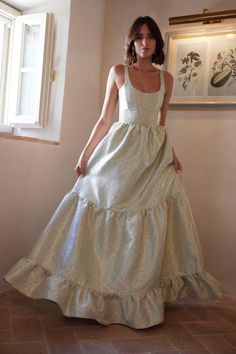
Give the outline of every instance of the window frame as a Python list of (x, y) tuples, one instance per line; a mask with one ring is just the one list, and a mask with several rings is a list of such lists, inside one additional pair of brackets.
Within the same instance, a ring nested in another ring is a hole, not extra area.
[(14, 25), (14, 21), (16, 17), (21, 15), (21, 12), (4, 3), (0, 1), (0, 16), (10, 20), (9, 25), (7, 26), (11, 28), (7, 34), (7, 40), (8, 41), (4, 40), (4, 44), (5, 58), (3, 58), (3, 65), (1, 68), (4, 81), (0, 88), (0, 132), (8, 133), (12, 133), (13, 128), (6, 123), (5, 118), (5, 112), (7, 97), (6, 93), (8, 88), (9, 63), (9, 59), (11, 56), (11, 49), (12, 51), (11, 44), (13, 39)]
[[(14, 127), (25, 128), (42, 128), (46, 126), (49, 101), (49, 95), (51, 79), (52, 65), (53, 35), (53, 29), (54, 21), (53, 14), (49, 13), (36, 13), (24, 15), (8, 6), (0, 2), (0, 14), (8, 13), (9, 9), (14, 10), (11, 14), (11, 30), (8, 57), (8, 66), (6, 75), (5, 104), (3, 115), (4, 117), (2, 122), (0, 122), (0, 132), (7, 132), (12, 133)], [(39, 87), (39, 96), (37, 113), (31, 121), (25, 119), (25, 116), (18, 116), (18, 120), (15, 117), (17, 106), (19, 104), (18, 99), (20, 93), (19, 80), (19, 66), (20, 62), (18, 59), (18, 64), (16, 67), (16, 57), (21, 57), (24, 46), (23, 37), (23, 26), (29, 22), (37, 22), (42, 26), (41, 51), (41, 59)], [(20, 45), (18, 48), (18, 54), (16, 51), (16, 40), (20, 41)], [(16, 33), (19, 29), (21, 25), (21, 33)]]

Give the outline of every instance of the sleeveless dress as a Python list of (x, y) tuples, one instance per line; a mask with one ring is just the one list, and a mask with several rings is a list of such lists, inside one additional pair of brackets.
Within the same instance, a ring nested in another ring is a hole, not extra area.
[(121, 323), (134, 328), (146, 328), (164, 322), (164, 305), (173, 302), (178, 298), (188, 296), (195, 299), (220, 298), (225, 293), (217, 281), (205, 271), (201, 248), (189, 201), (183, 186), (180, 174), (176, 173), (172, 161), (172, 147), (168, 133), (164, 126), (157, 126), (157, 117), (163, 101), (165, 89), (163, 72), (159, 71), (161, 82), (159, 91), (152, 93), (144, 93), (133, 87), (129, 77), (128, 69), (125, 65), (125, 82), (119, 91), (119, 121), (114, 122), (106, 136), (101, 140), (93, 152), (88, 162), (86, 176), (78, 178), (72, 190), (64, 197), (41, 236), (35, 244), (29, 255), (19, 260), (3, 278), (24, 294), (35, 299), (46, 298), (58, 303), (64, 315), (68, 316), (94, 319), (103, 324)]

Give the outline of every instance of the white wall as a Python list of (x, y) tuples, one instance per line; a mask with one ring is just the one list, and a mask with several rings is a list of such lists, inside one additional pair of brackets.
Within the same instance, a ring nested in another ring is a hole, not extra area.
[[(236, 243), (235, 213), (236, 207), (236, 161), (235, 157), (236, 145), (235, 133), (236, 129), (235, 108), (192, 108), (169, 109), (167, 120), (167, 125), (174, 146), (184, 168), (183, 177), (184, 183), (191, 202), (193, 211), (197, 224), (207, 270), (221, 282), (229, 293), (236, 294), (236, 259), (235, 255)], [(235, 0), (220, 1), (216, 0), (201, 0), (197, 1), (181, 0), (128, 0), (110, 0), (107, 1), (104, 44), (102, 83), (101, 92), (104, 85), (109, 67), (115, 63), (123, 63), (123, 44), (125, 36), (131, 24), (136, 17), (147, 15), (151, 16), (157, 21), (163, 34), (167, 31), (180, 30), (182, 26), (168, 26), (168, 17), (200, 13), (206, 7), (211, 11), (231, 10), (235, 8)]]
[[(0, 138), (0, 245), (0, 279), (21, 256), (26, 255), (42, 231), (63, 195), (72, 187), (76, 179), (74, 168), (81, 150), (85, 143), (92, 128), (100, 113), (99, 94), (103, 30), (105, 7), (105, 0), (72, 0), (71, 8), (67, 62), (66, 68), (61, 140), (61, 144), (57, 146), (43, 144), (24, 141), (17, 141)], [(6, 282), (0, 281), (0, 289), (6, 288)], [(60, 48), (64, 48), (63, 42)]]

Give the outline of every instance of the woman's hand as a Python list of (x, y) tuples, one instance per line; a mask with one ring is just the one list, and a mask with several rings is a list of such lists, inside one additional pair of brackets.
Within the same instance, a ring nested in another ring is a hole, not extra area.
[(182, 172), (182, 165), (177, 157), (173, 148), (172, 146), (173, 155), (173, 159), (172, 163), (174, 164), (175, 171), (178, 173)]
[(87, 157), (89, 156), (86, 156), (85, 152), (82, 152), (75, 168), (75, 171), (78, 177), (80, 176), (84, 176), (86, 172), (87, 164), (89, 158)]

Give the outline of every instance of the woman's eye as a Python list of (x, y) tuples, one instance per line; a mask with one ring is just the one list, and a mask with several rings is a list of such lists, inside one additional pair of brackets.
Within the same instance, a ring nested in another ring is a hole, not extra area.
[[(139, 40), (143, 40), (144, 36), (140, 35), (138, 35), (135, 37), (135, 41)], [(146, 37), (146, 38), (151, 40), (155, 39), (154, 35), (151, 34)]]

